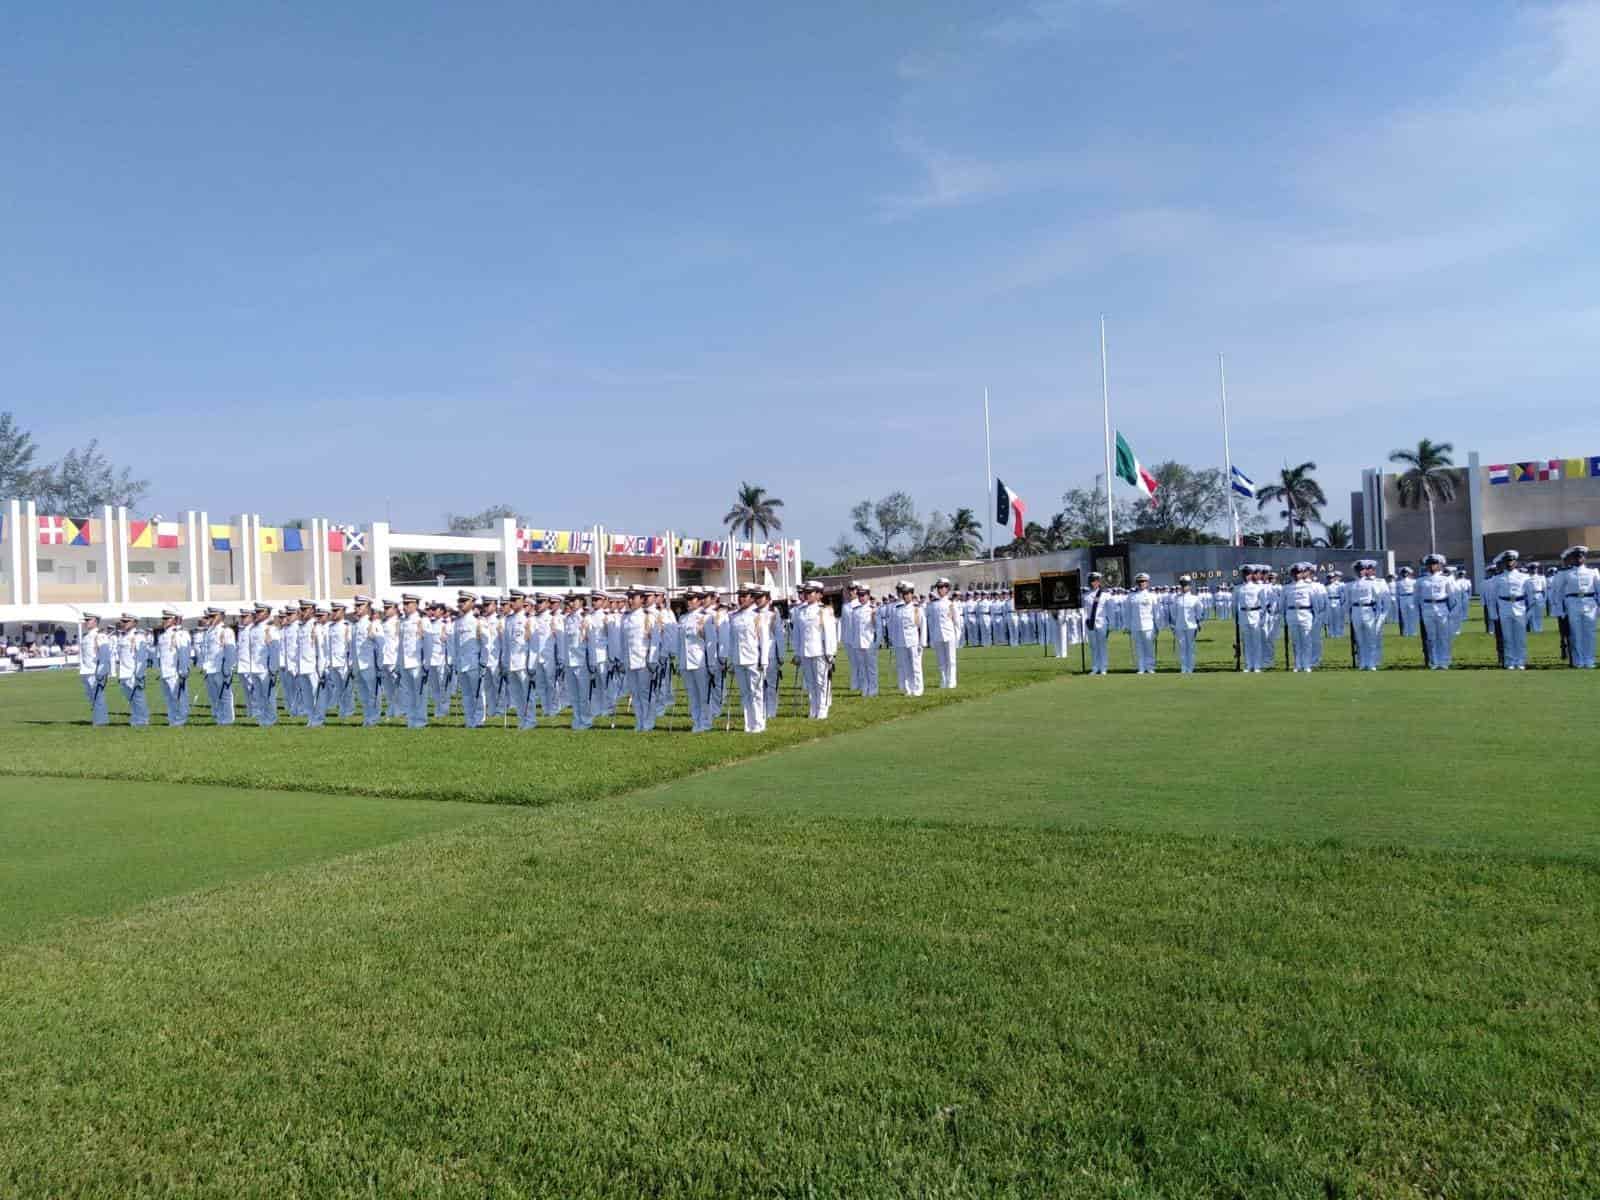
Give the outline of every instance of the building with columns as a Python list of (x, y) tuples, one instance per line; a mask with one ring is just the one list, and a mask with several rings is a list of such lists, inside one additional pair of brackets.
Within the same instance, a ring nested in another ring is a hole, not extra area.
[[(126, 509), (105, 507), (82, 518), (39, 512), (31, 501), (0, 501), (0, 626), (26, 622), (75, 623), (83, 611), (127, 611), (151, 618), (167, 607), (195, 616), (207, 606), (236, 607), (259, 602), (282, 604), (304, 597), (322, 603), (363, 593), (382, 598), (405, 592), (453, 594), (460, 587), (502, 592), (513, 586), (560, 592), (650, 584), (673, 590), (692, 585), (732, 588), (737, 580), (759, 579), (786, 595), (799, 580), (799, 541), (748, 542), (687, 537), (668, 529), (647, 536), (612, 532), (600, 525), (574, 531), (522, 527), (508, 519), (467, 534), (402, 532), (381, 521), (354, 526), (315, 516), (293, 527), (265, 526), (258, 514), (188, 510), (175, 520), (132, 517)], [(396, 578), (395, 564), (409, 568), (403, 581)]]

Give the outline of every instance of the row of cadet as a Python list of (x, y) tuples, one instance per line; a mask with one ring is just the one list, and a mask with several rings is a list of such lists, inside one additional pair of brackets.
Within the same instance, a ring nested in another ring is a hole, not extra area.
[(935, 648), (943, 687), (957, 686), (957, 649), (965, 637), (964, 613), (943, 579), (926, 605), (903, 583), (892, 603), (876, 604), (865, 587), (856, 588), (839, 615), (823, 599), (823, 585), (809, 580), (785, 615), (764, 585), (744, 585), (728, 603), (712, 589), (685, 588), (681, 614), (654, 587), (564, 596), (512, 589), (505, 598), (462, 591), (454, 608), (407, 593), (398, 602), (357, 596), (351, 604), (255, 605), (232, 614), (211, 607), (192, 632), (174, 610), (152, 631), (125, 613), (113, 628), (88, 615), (80, 638), (80, 675), (94, 724), (108, 724), (107, 690), (115, 682), (128, 701), (131, 725), (149, 724), (148, 676), (156, 673), (171, 726), (187, 723), (192, 670), (199, 670), (216, 724), (233, 725), (239, 707), (260, 725), (274, 725), (282, 712), (317, 727), (332, 715), (376, 725), (387, 717), (418, 729), (447, 715), (457, 701), (468, 728), (498, 717), (526, 730), (569, 710), (575, 731), (628, 711), (642, 733), (676, 702), (676, 683), (682, 679), (693, 733), (713, 729), (737, 685), (746, 733), (760, 733), (778, 710), (785, 660), (795, 667), (810, 719), (828, 719), (837, 652), (846, 649), (854, 691), (877, 696), (879, 638), (895, 650), (899, 689), (908, 696), (922, 695), (922, 650)]
[[(1321, 665), (1324, 637), (1350, 638), (1353, 667), (1374, 672), (1382, 665), (1384, 626), (1395, 622), (1401, 635), (1421, 637), (1425, 663), (1430, 669), (1447, 670), (1470, 605), (1471, 583), (1449, 569), (1443, 555), (1431, 554), (1424, 557), (1420, 577), (1404, 566), (1395, 582), (1378, 577), (1376, 560), (1357, 560), (1355, 578), (1346, 582), (1338, 570), (1319, 581), (1314, 563), (1302, 562), (1289, 567), (1290, 583), (1278, 583), (1276, 570), (1258, 563), (1241, 567), (1242, 582), (1231, 590), (1195, 591), (1191, 577), (1182, 576), (1176, 589), (1152, 589), (1148, 574), (1136, 575), (1133, 591), (1106, 588), (1100, 573), (1091, 573), (1083, 611), (1094, 674), (1107, 674), (1109, 633), (1124, 630), (1130, 635), (1137, 673), (1154, 673), (1159, 630), (1171, 630), (1181, 672), (1192, 673), (1197, 632), (1205, 619), (1233, 620), (1240, 670), (1255, 674), (1274, 665), (1280, 631), (1289, 643), (1292, 670), (1307, 673)], [(1588, 547), (1579, 545), (1564, 552), (1562, 569), (1547, 574), (1523, 570), (1515, 549), (1497, 556), (1485, 587), (1484, 614), (1487, 629), (1495, 635), (1499, 664), (1510, 670), (1526, 669), (1528, 632), (1540, 632), (1547, 615), (1559, 621), (1562, 657), (1574, 668), (1594, 668), (1600, 573), (1587, 564)]]

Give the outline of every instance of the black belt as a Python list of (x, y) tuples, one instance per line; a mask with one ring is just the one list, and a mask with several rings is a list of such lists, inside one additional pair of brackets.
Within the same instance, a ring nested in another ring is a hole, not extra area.
[(1260, 606), (1240, 606), (1240, 611), (1260, 611)]
[(1377, 607), (1377, 602), (1371, 601), (1358, 601), (1356, 602), (1352, 602), (1353, 606), (1372, 607)]
[(1581, 593), (1574, 593), (1572, 598), (1594, 598), (1597, 594), (1593, 592)]
[(1421, 602), (1425, 603), (1447, 605), (1451, 602), (1447, 599), (1429, 599)]
[(1313, 609), (1314, 605), (1295, 605), (1294, 608), (1301, 611), (1309, 611)]

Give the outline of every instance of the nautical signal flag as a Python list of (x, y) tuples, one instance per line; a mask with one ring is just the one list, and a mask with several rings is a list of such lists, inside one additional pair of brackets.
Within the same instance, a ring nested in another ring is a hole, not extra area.
[(74, 533), (69, 544), (76, 546), (88, 546), (92, 544), (90, 517), (80, 519), (69, 519), (69, 524), (74, 527)]
[(1007, 487), (1000, 478), (996, 477), (996, 506), (995, 519), (998, 524), (1011, 526), (1014, 536), (1020, 538), (1024, 535), (1026, 506), (1022, 498)]
[(326, 539), (326, 547), (329, 552), (343, 552), (345, 548), (345, 533), (341, 527), (330, 527), (327, 532)]
[(1158, 482), (1141, 464), (1132, 450), (1130, 445), (1119, 430), (1116, 434), (1115, 472), (1118, 477), (1136, 488), (1148, 499), (1153, 498), (1158, 490)]
[(129, 520), (128, 525), (128, 544), (130, 548), (148, 549), (154, 547), (154, 523), (147, 520)]
[(1256, 486), (1253, 481), (1234, 465), (1231, 469), (1231, 485), (1232, 491), (1248, 499), (1257, 498)]
[(1510, 470), (1508, 464), (1494, 464), (1489, 467), (1489, 480), (1491, 484), (1506, 484), (1510, 482)]
[(296, 527), (286, 527), (281, 530), (282, 548), (284, 552), (301, 552), (305, 548), (301, 529)]
[(260, 527), (258, 531), (258, 545), (260, 553), (279, 553), (282, 549), (282, 543), (281, 530), (276, 527)]
[(176, 549), (179, 545), (179, 524), (174, 521), (160, 521), (155, 523), (155, 548)]
[(225, 552), (232, 552), (232, 546), (233, 526), (221, 524), (210, 524), (209, 531), (212, 551)]
[(66, 545), (77, 532), (70, 519), (58, 516), (42, 516), (37, 518), (38, 524), (38, 545)]

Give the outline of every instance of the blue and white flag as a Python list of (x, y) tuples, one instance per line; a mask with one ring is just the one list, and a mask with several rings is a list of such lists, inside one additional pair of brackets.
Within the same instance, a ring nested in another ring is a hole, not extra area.
[(1231, 469), (1231, 486), (1233, 491), (1247, 498), (1254, 499), (1256, 495), (1256, 484), (1234, 465)]

